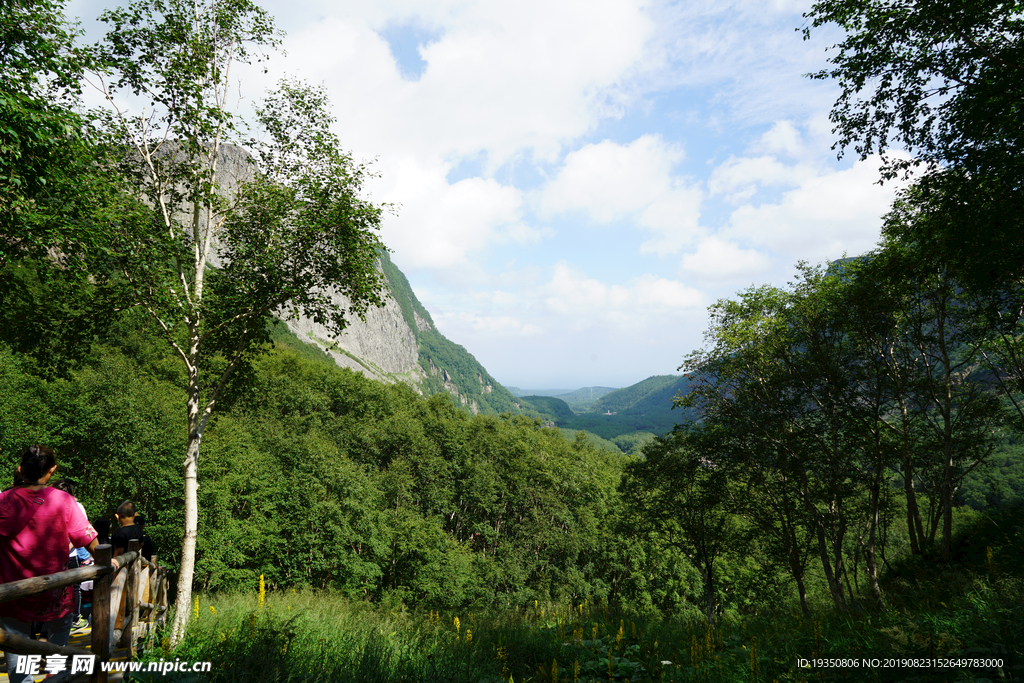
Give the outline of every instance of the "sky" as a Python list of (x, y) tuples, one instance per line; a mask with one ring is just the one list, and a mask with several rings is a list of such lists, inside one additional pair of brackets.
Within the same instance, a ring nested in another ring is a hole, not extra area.
[[(704, 344), (708, 305), (758, 284), (783, 286), (793, 278), (797, 261), (818, 263), (871, 250), (879, 240), (881, 221), (900, 186), (878, 184), (878, 158), (837, 157), (829, 112), (839, 92), (837, 84), (804, 76), (827, 66), (828, 49), (842, 37), (835, 29), (821, 29), (802, 40), (809, 0), (649, 0), (376, 0), (268, 0), (262, 4), (286, 33), (282, 53), (272, 53), (265, 74), (255, 68), (239, 70), (240, 112), (283, 77), (324, 85), (332, 100), (336, 135), (356, 159), (371, 161), (379, 176), (366, 186), (370, 200), (393, 204), (382, 225), (382, 239), (443, 335), (468, 349), (502, 385), (536, 389), (629, 386), (651, 375), (675, 374), (687, 355)], [(109, 2), (71, 0), (66, 13), (80, 18), (89, 36), (98, 33), (92, 20)]]

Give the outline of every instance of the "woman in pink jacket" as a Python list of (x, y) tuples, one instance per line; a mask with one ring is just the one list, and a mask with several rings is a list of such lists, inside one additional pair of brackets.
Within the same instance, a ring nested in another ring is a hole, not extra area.
[[(24, 451), (18, 470), (25, 479), (25, 484), (0, 493), (0, 581), (5, 583), (64, 571), (67, 567), (69, 538), (76, 547), (85, 547), (93, 551), (98, 542), (96, 532), (73, 497), (47, 485), (58, 466), (52, 449), (36, 445)], [(0, 618), (7, 632), (30, 636), (32, 622), (43, 622), (52, 644), (67, 645), (72, 617), (72, 585), (17, 600), (0, 603)], [(6, 653), (9, 676), (11, 683), (24, 683), (33, 681), (32, 675), (15, 673), (19, 655)]]

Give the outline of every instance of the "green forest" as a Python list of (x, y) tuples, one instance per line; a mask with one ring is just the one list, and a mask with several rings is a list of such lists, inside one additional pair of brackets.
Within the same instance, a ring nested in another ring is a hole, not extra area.
[(563, 429), (586, 432), (616, 445), (624, 453), (635, 454), (645, 444), (656, 436), (662, 436), (672, 431), (677, 424), (694, 420), (696, 412), (681, 407), (675, 399), (688, 393), (691, 381), (687, 376), (665, 375), (651, 377), (628, 387), (608, 391), (595, 400), (579, 404), (572, 393), (565, 396), (521, 396), (519, 403), (523, 412), (539, 417), (546, 422)]
[[(330, 131), (330, 105), (322, 88), (285, 80), (256, 111), (263, 138), (247, 141), (223, 104), (224, 65), (280, 43), (272, 18), (248, 0), (221, 3), (147, 2), (103, 15), (111, 31), (99, 44), (83, 48), (54, 0), (0, 5), (0, 317), (0, 457), (12, 474), (26, 446), (51, 445), (91, 517), (108, 516), (123, 499), (136, 501), (160, 556), (178, 577), (173, 615), (160, 647), (142, 657), (213, 661), (212, 681), (984, 681), (1024, 679), (1024, 156), (1021, 133), (1024, 19), (1017, 4), (828, 0), (808, 10), (806, 32), (837, 26), (847, 33), (816, 78), (836, 80), (843, 92), (832, 111), (839, 146), (865, 156), (897, 143), (913, 156), (889, 156), (886, 177), (917, 173), (883, 220), (881, 243), (868, 253), (820, 265), (800, 264), (789, 286), (754, 286), (711, 305), (705, 348), (689, 351), (679, 376), (657, 377), (602, 397), (582, 416), (556, 397), (528, 397), (538, 416), (513, 414), (516, 399), (444, 337), (418, 327), (415, 315), (431, 322), (377, 238), (384, 206), (364, 199), (363, 183), (372, 170), (350, 158)], [(484, 415), (445, 392), (439, 375), (430, 396), (337, 368), (323, 352), (291, 335), (277, 318), (305, 314), (338, 332), (389, 292), (404, 304), (425, 359), (452, 364), (461, 381), (492, 387)], [(142, 120), (79, 110), (78, 89), (86, 73), (104, 73), (110, 92), (149, 96), (165, 113)], [(231, 194), (219, 190), (217, 170), (228, 162), (216, 139), (245, 145), (253, 171)], [(600, 423), (601, 412), (619, 412), (622, 424)], [(345, 306), (322, 293), (340, 288)]]

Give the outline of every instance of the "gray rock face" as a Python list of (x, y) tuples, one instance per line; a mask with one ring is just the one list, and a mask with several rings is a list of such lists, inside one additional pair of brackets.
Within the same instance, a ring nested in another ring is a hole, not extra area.
[[(340, 337), (332, 339), (327, 329), (308, 318), (303, 317), (285, 321), (290, 330), (305, 341), (315, 343), (325, 350), (339, 366), (348, 367), (369, 377), (388, 382), (394, 381), (393, 375), (405, 375), (414, 386), (422, 373), (418, 364), (419, 352), (416, 337), (404, 319), (400, 306), (389, 296), (383, 308), (372, 308), (367, 312), (365, 323), (357, 318), (351, 321), (345, 331)], [(334, 295), (343, 307), (348, 301), (339, 295)]]
[[(365, 321), (354, 318), (340, 337), (334, 339), (326, 327), (304, 317), (285, 320), (290, 330), (302, 340), (319, 345), (342, 367), (348, 367), (371, 378), (387, 382), (396, 382), (396, 374), (416, 388), (423, 374), (418, 362), (419, 350), (415, 335), (404, 318), (399, 304), (389, 295), (385, 307), (369, 309)], [(236, 192), (239, 184), (249, 178), (252, 166), (248, 153), (240, 147), (224, 144), (219, 150), (216, 176), (220, 191), (229, 198)], [(331, 297), (343, 308), (348, 308), (348, 298), (334, 292)], [(210, 263), (216, 267), (221, 265), (217, 253), (211, 253)], [(429, 328), (427, 320), (417, 319), (417, 326)]]

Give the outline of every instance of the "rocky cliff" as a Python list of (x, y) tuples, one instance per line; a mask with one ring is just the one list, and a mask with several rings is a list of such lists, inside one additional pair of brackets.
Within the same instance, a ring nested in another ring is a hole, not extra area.
[[(438, 332), (429, 313), (416, 298), (403, 274), (383, 252), (379, 265), (385, 275), (390, 292), (385, 307), (369, 309), (364, 320), (353, 319), (340, 337), (332, 338), (324, 326), (304, 317), (284, 321), (289, 329), (303, 341), (319, 346), (339, 365), (384, 382), (406, 382), (424, 395), (447, 392), (462, 406), (474, 413), (521, 412), (512, 395), (490, 376), (471, 354)], [(217, 185), (226, 197), (230, 197), (251, 171), (248, 153), (240, 147), (223, 144), (218, 157)], [(342, 295), (333, 294), (337, 303), (346, 309), (348, 302)], [(220, 264), (213, 258), (211, 262), (215, 267)]]
[(417, 386), (422, 374), (419, 363), (418, 343), (414, 332), (405, 321), (400, 305), (390, 296), (383, 308), (371, 308), (367, 313), (365, 321), (353, 320), (341, 336), (333, 340), (325, 327), (307, 318), (285, 321), (290, 330), (307, 343), (315, 343), (326, 351), (340, 367), (348, 367), (380, 381), (394, 381), (401, 379)]
[(385, 307), (369, 310), (365, 321), (354, 320), (340, 337), (332, 340), (324, 327), (306, 318), (286, 321), (289, 329), (304, 341), (318, 345), (332, 357), (338, 365), (350, 368), (378, 380), (388, 382), (406, 382), (425, 395), (447, 392), (462, 406), (474, 413), (521, 412), (512, 395), (488, 374), (485, 368), (463, 347), (452, 342), (438, 332), (429, 313), (416, 298), (406, 278), (385, 253), (381, 255), (380, 266), (386, 277), (390, 293)]

